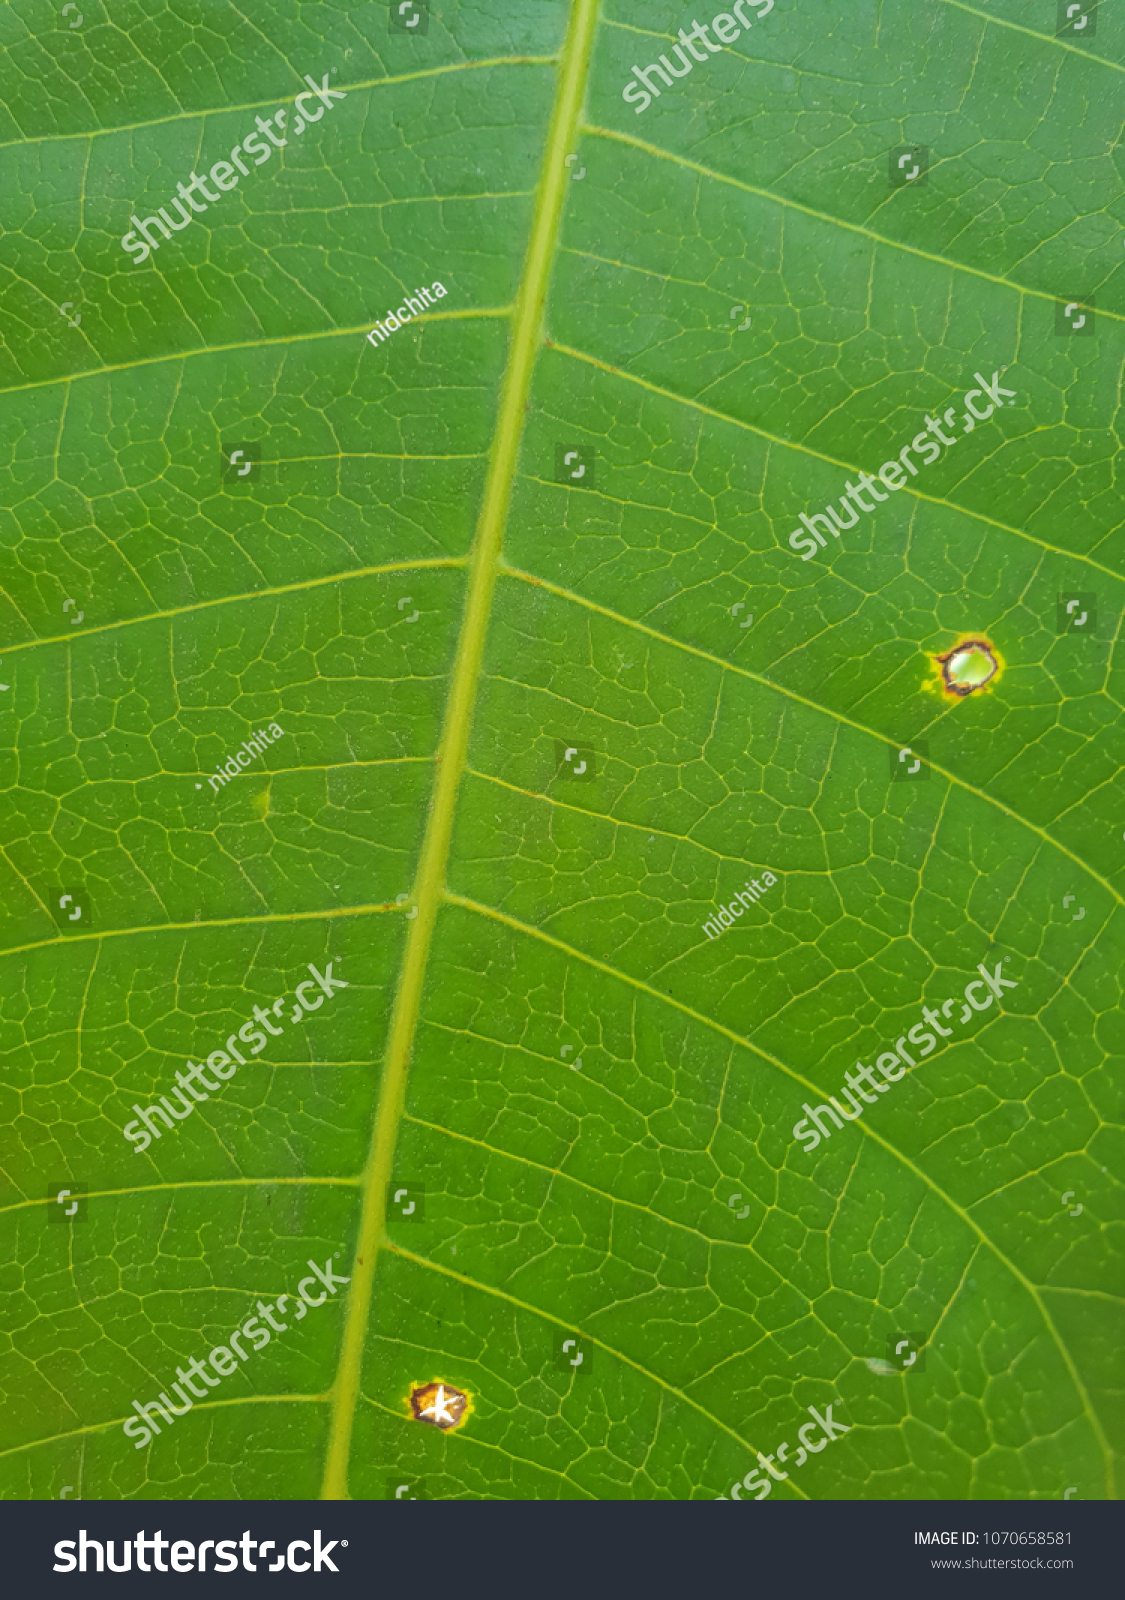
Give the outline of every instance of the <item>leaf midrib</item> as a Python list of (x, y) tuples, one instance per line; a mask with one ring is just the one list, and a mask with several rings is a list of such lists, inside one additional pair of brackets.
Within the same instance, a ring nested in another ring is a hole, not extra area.
[(361, 1217), (331, 1405), (331, 1420), (321, 1498), (347, 1499), (351, 1435), (359, 1393), (376, 1268), (385, 1235), (386, 1199), (434, 927), (440, 908), (459, 789), (465, 765), (494, 590), (535, 362), (541, 345), (544, 305), (556, 255), (562, 207), (570, 178), (563, 158), (574, 137), (585, 90), (597, 21), (598, 0), (575, 0), (559, 62), (559, 73), (522, 277), (513, 315), (511, 341), (481, 509), (471, 555), (465, 607), (451, 680), (434, 789), (412, 900), (419, 910), (409, 929), (392, 1012), (381, 1086), (364, 1177)]

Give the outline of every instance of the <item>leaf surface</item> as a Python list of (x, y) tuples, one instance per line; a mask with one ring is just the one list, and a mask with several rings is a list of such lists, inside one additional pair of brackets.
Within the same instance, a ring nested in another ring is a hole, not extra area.
[[(637, 114), (621, 97), (632, 70), (673, 51), (679, 25), (630, 0), (435, 9), (416, 38), (388, 27), (384, 7), (209, 9), (207, 29), (151, 6), (53, 31), (21, 0), (0, 18), (0, 381), (3, 385), (0, 908), (3, 1177), (2, 1494), (45, 1498), (391, 1498), (402, 1483), (432, 1498), (716, 1498), (787, 1440), (782, 1498), (1110, 1498), (1120, 1440), (1121, 693), (1122, 517), (1117, 477), (1120, 202), (1113, 159), (1122, 71), (1107, 33), (1074, 45), (1021, 6), (779, 4)], [(208, 211), (136, 268), (116, 241), (299, 91), (307, 74), (345, 97)], [(807, 563), (788, 535), (956, 406), (980, 373), (1017, 396)], [(122, 1424), (269, 1300), (332, 1259), (348, 1286), (291, 1324), (140, 1449)], [(260, 1007), (281, 1031), (143, 1153), (121, 1131)], [(793, 1125), (919, 1023), (929, 1005), (951, 1035), (807, 1155)], [(1004, 663), (988, 689), (956, 701), (934, 687), (936, 656), (976, 636)], [(433, 1381), (469, 1395), (467, 1420), (449, 1434), (410, 1418), (410, 1389)], [(364, 334), (422, 283), (448, 295), (375, 347)], [(831, 1404), (848, 1432), (796, 1466), (797, 1428)], [(927, 185), (892, 188), (888, 152), (927, 145)], [(1059, 632), (1059, 596), (1095, 595), (1095, 633)], [(1018, 985), (977, 1013), (961, 997), (982, 967)], [(331, 968), (345, 985), (297, 1020), (296, 985)], [(261, 446), (260, 477), (232, 483), (219, 468), (238, 442)], [(1058, 306), (1097, 303), (1094, 338), (1059, 336)], [(702, 925), (767, 874), (776, 880), (715, 938)], [(923, 1334), (925, 1366), (886, 1371), (896, 1340)], [(900, 782), (895, 752), (925, 742), (925, 781)], [(59, 1187), (83, 1190), (79, 1222), (60, 1215)], [(228, 784), (211, 777), (240, 748), (253, 758)]]

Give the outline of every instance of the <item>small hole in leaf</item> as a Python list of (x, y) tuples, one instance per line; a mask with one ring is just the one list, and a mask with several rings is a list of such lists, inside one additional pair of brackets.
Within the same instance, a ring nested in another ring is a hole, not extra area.
[(937, 658), (941, 666), (944, 685), (948, 691), (963, 697), (983, 687), (995, 676), (999, 666), (991, 645), (985, 640), (971, 640), (959, 645), (945, 655)]
[(414, 1419), (436, 1426), (445, 1431), (455, 1428), (463, 1420), (468, 1404), (468, 1396), (451, 1385), (439, 1382), (432, 1382), (414, 1389), (409, 1397)]

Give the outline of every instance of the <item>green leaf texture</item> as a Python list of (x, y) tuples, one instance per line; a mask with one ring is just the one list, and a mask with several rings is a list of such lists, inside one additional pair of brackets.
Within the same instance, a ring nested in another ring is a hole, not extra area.
[[(12, 0), (0, 18), (0, 460), (2, 1226), (0, 1492), (10, 1498), (384, 1498), (405, 1481), (432, 1498), (714, 1499), (789, 1440), (774, 1498), (1112, 1498), (1121, 1440), (1122, 776), (1121, 221), (1121, 19), (1106, 5), (1094, 38), (1057, 37), (1055, 0), (782, 0), (638, 115), (621, 89), (693, 20), (645, 0), (442, 1), (415, 36), (389, 27), (387, 5), (126, 1), (71, 28), (45, 0)], [(332, 1256), (348, 1284), (139, 1449), (122, 1424), (248, 1316)], [(299, 92), (306, 74), (346, 95), (231, 192), (137, 267), (117, 240)], [(1017, 984), (810, 1154), (794, 1123), (986, 965)], [(981, 372), (1017, 396), (807, 563), (788, 534), (954, 406)], [(244, 1023), (328, 962), (348, 986), (278, 1037), (143, 1153), (121, 1128)], [(994, 684), (960, 700), (933, 688), (936, 655), (983, 637), (1004, 663)], [(410, 1388), (434, 1380), (465, 1391), (471, 1409), (451, 1433), (411, 1418)], [(447, 298), (378, 345), (364, 335), (417, 286), (441, 281)], [(796, 1428), (830, 1404), (848, 1432), (795, 1468)], [(701, 925), (767, 870), (778, 883), (716, 940)], [(221, 789), (207, 775), (271, 722), (282, 735)], [(891, 187), (894, 147), (928, 147), (926, 185)], [(1095, 596), (1094, 632), (1058, 631), (1059, 595)], [(261, 446), (260, 476), (221, 480), (231, 441)], [(1055, 331), (1068, 302), (1097, 306), (1092, 338)], [(890, 1368), (887, 1341), (920, 1331), (925, 1363)], [(925, 741), (925, 781), (898, 782), (895, 751)], [(85, 1188), (74, 1223), (52, 1196)], [(570, 451), (589, 474), (559, 481)]]

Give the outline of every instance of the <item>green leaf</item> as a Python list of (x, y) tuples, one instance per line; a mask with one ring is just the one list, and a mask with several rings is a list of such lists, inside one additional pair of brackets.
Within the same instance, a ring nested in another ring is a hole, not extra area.
[[(4, 1126), (0, 1490), (6, 1497), (159, 1498), (453, 1497), (715, 1499), (786, 1442), (780, 1498), (1111, 1498), (1123, 1424), (1113, 1296), (1120, 1286), (1122, 848), (1121, 507), (1116, 477), (1120, 236), (1112, 30), (1076, 44), (1023, 6), (778, 4), (638, 113), (621, 96), (633, 70), (672, 52), (678, 27), (632, 0), (432, 9), (424, 33), (396, 32), (382, 7), (163, 10), (132, 4), (73, 30), (30, 0), (1, 17), (0, 275), (3, 486), (0, 1119)], [(808, 562), (788, 535), (962, 401), (979, 371), (1016, 395)], [(138, 267), (117, 241), (282, 105), (291, 142)], [(278, 1295), (285, 1327), (138, 1449), (122, 1425)], [(807, 1153), (794, 1124), (918, 1025), (927, 1005), (951, 1034)], [(272, 1020), (266, 1045), (143, 1151), (121, 1132), (193, 1063), (228, 1050), (256, 1007)], [(970, 695), (941, 694), (936, 659), (967, 639), (987, 640), (1001, 670)], [(412, 1418), (410, 1390), (434, 1381), (470, 1397), (452, 1432)], [(381, 344), (364, 336), (418, 284), (448, 294)], [(297, 139), (291, 109), (307, 75), (345, 94)], [(797, 1428), (829, 1406), (847, 1431), (797, 1465)], [(897, 146), (930, 150), (926, 185), (892, 187), (887, 160)], [(349, 1279), (312, 1311), (295, 1312), (310, 1263)], [(1016, 985), (979, 1013), (961, 999), (982, 968)], [(770, 882), (714, 937), (702, 925), (768, 873)], [(1092, 338), (1056, 331), (1068, 303), (1097, 308)], [(229, 482), (220, 463), (256, 443), (261, 473)], [(1090, 635), (1065, 624), (1069, 595), (1096, 597)], [(923, 1335), (919, 1360), (898, 1371), (894, 1344)]]

